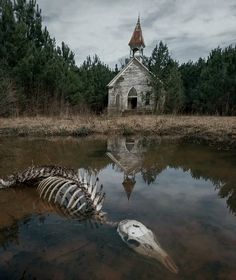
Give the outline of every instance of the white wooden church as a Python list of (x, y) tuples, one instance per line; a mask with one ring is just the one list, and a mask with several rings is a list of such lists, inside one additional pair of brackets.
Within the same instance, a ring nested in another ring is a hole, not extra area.
[(152, 111), (153, 105), (153, 101), (151, 97), (152, 88), (150, 84), (151, 80), (151, 75), (150, 71), (146, 68), (142, 62), (143, 60), (143, 51), (145, 47), (140, 21), (139, 17), (135, 28), (129, 43), (130, 49), (130, 60), (128, 64), (112, 79), (108, 85), (108, 114), (114, 114), (128, 112), (139, 112)]

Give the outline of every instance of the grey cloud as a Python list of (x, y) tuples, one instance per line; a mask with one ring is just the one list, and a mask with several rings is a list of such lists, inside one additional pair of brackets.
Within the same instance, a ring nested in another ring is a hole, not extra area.
[(112, 66), (117, 62), (119, 65), (119, 58), (125, 57), (129, 55), (129, 49), (127, 45), (136, 24), (139, 11), (141, 15), (141, 21), (146, 45), (145, 54), (149, 55), (157, 43), (161, 40), (168, 44), (170, 50), (174, 57), (182, 62), (191, 59), (195, 60), (202, 56), (207, 56), (210, 50), (218, 46), (225, 46), (236, 43), (236, 34), (235, 30), (236, 22), (236, 7), (235, 0), (214, 0), (214, 6), (211, 0), (140, 0), (136, 1), (130, 0), (92, 0), (88, 1), (80, 0), (38, 0), (39, 5), (42, 9), (44, 24), (46, 24), (51, 35), (56, 38), (58, 43), (65, 41), (75, 53), (78, 65), (85, 59), (87, 55), (97, 53), (104, 62)]
[(182, 19), (182, 22), (185, 23), (191, 22), (193, 18), (191, 14), (190, 16), (188, 16)]
[(43, 15), (42, 20), (43, 18), (43, 22), (51, 23), (52, 22), (56, 21), (58, 19), (58, 15), (54, 13), (53, 15), (53, 13), (49, 15)]

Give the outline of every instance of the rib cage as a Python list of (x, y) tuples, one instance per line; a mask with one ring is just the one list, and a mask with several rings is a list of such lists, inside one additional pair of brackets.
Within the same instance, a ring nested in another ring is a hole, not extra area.
[(59, 210), (63, 215), (78, 219), (86, 219), (91, 218), (103, 223), (107, 221), (101, 209), (105, 198), (105, 193), (102, 192), (102, 185), (98, 191), (97, 179), (93, 184), (91, 177), (90, 178), (89, 183), (86, 175), (82, 176), (79, 171), (58, 166), (43, 166), (39, 167), (31, 166), (23, 171), (9, 176), (4, 180), (0, 178), (0, 188), (8, 188), (13, 186), (17, 186), (21, 184), (38, 184), (37, 189), (41, 197), (46, 201), (54, 208)]
[(99, 191), (98, 190), (97, 180), (93, 185), (92, 180), (87, 184), (86, 176), (81, 182), (64, 178), (51, 176), (41, 181), (37, 188), (41, 198), (47, 201), (60, 207), (66, 213), (71, 217), (76, 216), (76, 217), (81, 216), (97, 216), (102, 215), (101, 209), (104, 201), (105, 195), (102, 191), (102, 185)]

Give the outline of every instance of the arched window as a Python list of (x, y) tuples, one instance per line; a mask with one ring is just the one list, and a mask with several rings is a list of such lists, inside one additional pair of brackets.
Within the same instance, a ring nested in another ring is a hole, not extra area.
[(137, 92), (135, 88), (133, 87), (132, 87), (129, 92), (128, 95), (128, 109), (136, 109), (137, 107)]
[(147, 92), (145, 96), (145, 105), (148, 106), (150, 105), (150, 99), (151, 93), (149, 92)]

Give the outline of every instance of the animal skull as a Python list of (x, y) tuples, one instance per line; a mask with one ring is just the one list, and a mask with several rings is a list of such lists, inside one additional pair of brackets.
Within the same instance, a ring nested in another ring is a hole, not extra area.
[(117, 231), (124, 242), (131, 248), (138, 253), (145, 256), (156, 259), (160, 262), (169, 270), (174, 273), (178, 273), (178, 269), (174, 262), (171, 258), (161, 247), (155, 236), (151, 230), (146, 227), (141, 223), (135, 220), (122, 220), (118, 225)]

